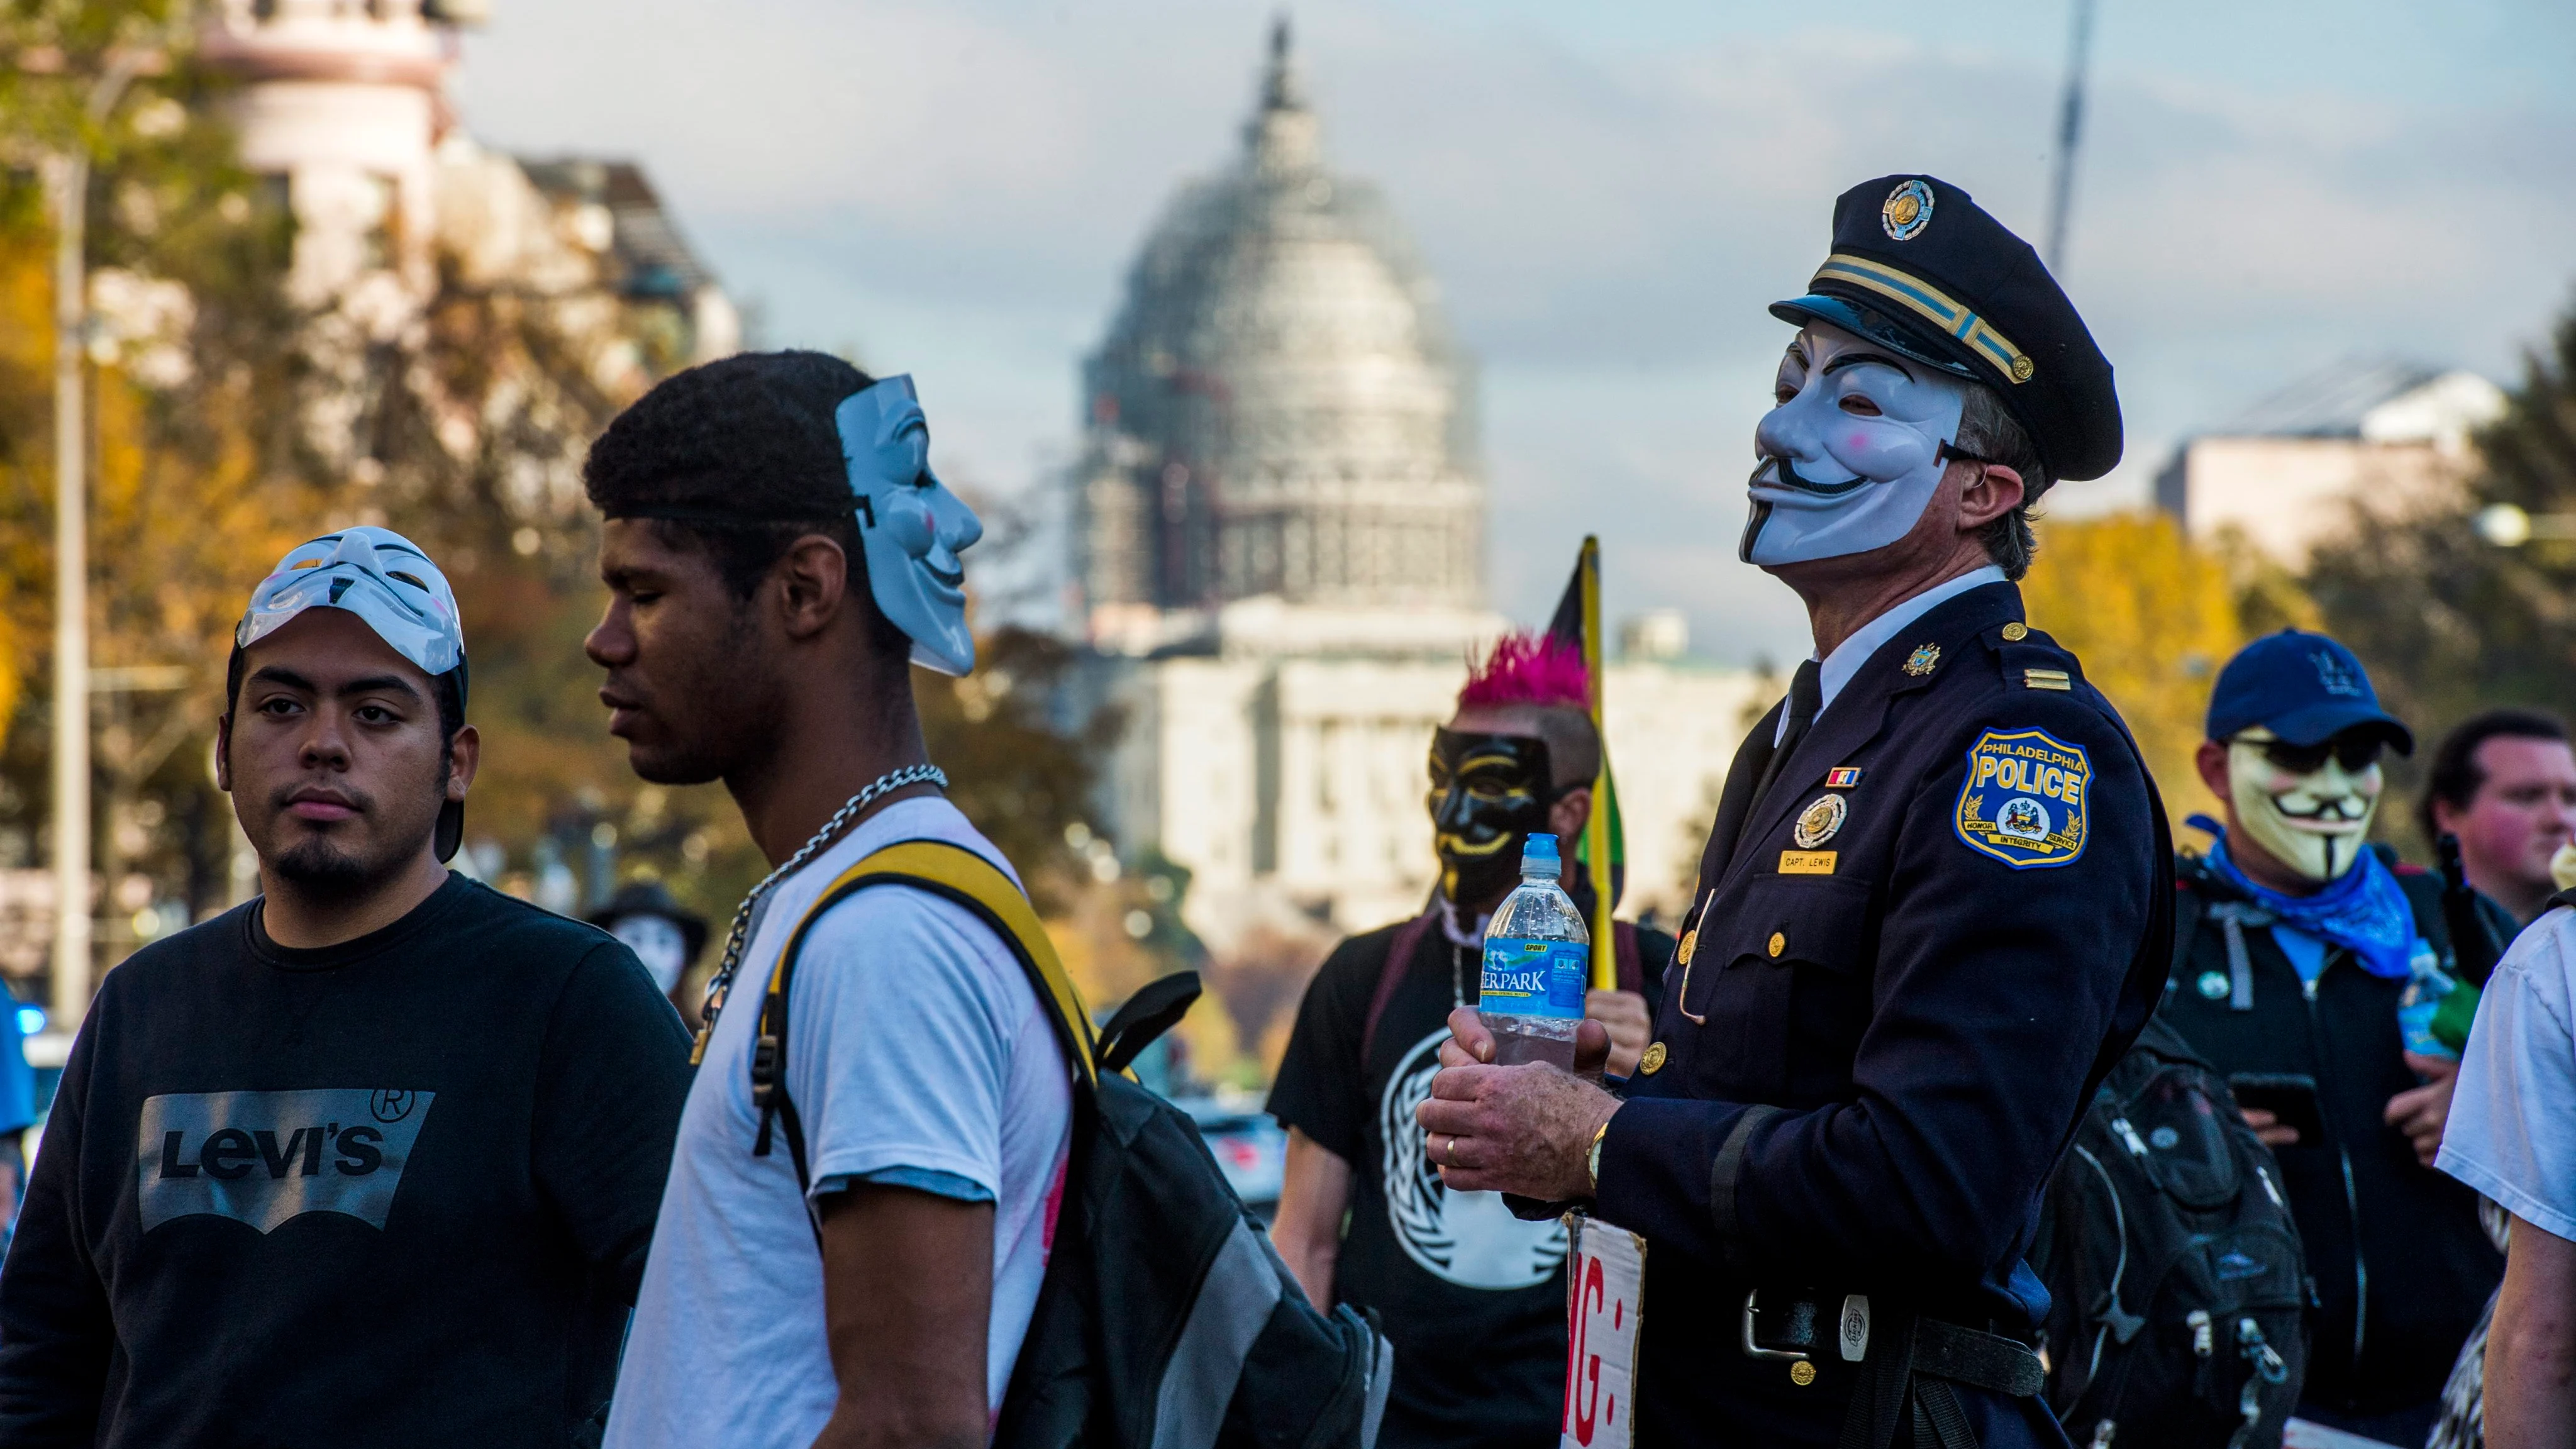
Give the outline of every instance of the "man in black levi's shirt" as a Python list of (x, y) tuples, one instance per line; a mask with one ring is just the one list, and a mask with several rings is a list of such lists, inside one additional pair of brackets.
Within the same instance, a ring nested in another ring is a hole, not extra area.
[(0, 1444), (272, 1449), (468, 1444), (485, 1449), (594, 1443), (626, 1312), (642, 1269), (688, 1074), (679, 1019), (628, 949), (609, 936), (447, 874), (479, 745), (463, 718), (465, 670), (452, 593), (418, 549), (382, 529), (353, 529), (299, 546), (260, 587), (238, 633), (217, 764), (261, 865), (262, 898), (144, 949), (108, 975), (81, 1028), (52, 1109), (15, 1241), (0, 1272)]

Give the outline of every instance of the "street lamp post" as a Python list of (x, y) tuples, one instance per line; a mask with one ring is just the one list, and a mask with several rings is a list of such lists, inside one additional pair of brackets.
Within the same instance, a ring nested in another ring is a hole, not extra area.
[[(52, 1020), (62, 1032), (74, 1031), (90, 1000), (92, 915), (89, 898), (91, 805), (85, 479), (86, 451), (83, 356), (87, 343), (85, 224), (90, 168), (86, 136), (47, 159), (57, 227), (55, 270), (55, 537), (56, 589), (52, 829), (55, 905), (52, 969)], [(162, 60), (154, 51), (122, 51), (111, 54), (86, 97), (85, 116), (93, 127), (103, 123), (133, 79)]]
[(52, 1021), (71, 1031), (87, 1006), (91, 968), (90, 851), (90, 790), (86, 580), (84, 402), (81, 362), (85, 343), (85, 205), (89, 168), (85, 154), (71, 150), (54, 156), (48, 166), (57, 221), (55, 280), (55, 557), (56, 569), (52, 821), (55, 908), (52, 971)]

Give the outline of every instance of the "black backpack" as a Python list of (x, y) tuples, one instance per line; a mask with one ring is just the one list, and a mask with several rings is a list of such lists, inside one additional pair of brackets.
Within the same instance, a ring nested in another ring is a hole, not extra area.
[(2268, 1449), (2278, 1445), (2303, 1383), (2310, 1291), (2303, 1251), (2276, 1162), (2242, 1117), (2224, 1079), (2161, 1019), (2152, 1019), (2094, 1096), (2044, 1201), (2040, 1233), (2031, 1257), (2054, 1301), (2044, 1331), (2050, 1405), (2077, 1445), (2200, 1449)]
[(1046, 1274), (991, 1440), (994, 1449), (1058, 1449), (1097, 1444), (1153, 1449), (1367, 1449), (1374, 1443), (1392, 1372), (1392, 1349), (1374, 1323), (1345, 1304), (1326, 1314), (1311, 1306), (1257, 1220), (1233, 1193), (1189, 1116), (1124, 1075), (1136, 1055), (1180, 1020), (1201, 993), (1196, 973), (1179, 972), (1145, 986), (1097, 1033), (1032, 907), (1007, 876), (972, 851), (944, 842), (916, 840), (882, 848), (851, 867), (823, 891), (787, 940), (764, 995), (752, 1063), (753, 1097), (762, 1117), (755, 1154), (769, 1151), (773, 1122), (782, 1129), (801, 1184), (808, 1176), (802, 1128), (785, 1088), (788, 986), (804, 935), (827, 908), (868, 885), (899, 883), (935, 893), (979, 915), (1016, 954), (1050, 1014), (1075, 1075), (1071, 1155)]

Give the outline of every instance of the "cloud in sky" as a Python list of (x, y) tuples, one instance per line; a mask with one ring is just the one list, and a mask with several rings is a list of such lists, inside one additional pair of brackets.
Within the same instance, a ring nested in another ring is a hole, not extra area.
[[(2027, 236), (2041, 231), (2065, 22), (2061, 6), (1976, 0), (1935, 8), (1854, 0), (1832, 28), (1679, 4), (1630, 6), (1602, 24), (1569, 7), (1433, 0), (1298, 6), (1299, 49), (1335, 165), (1381, 181), (1443, 285), (1454, 325), (1482, 362), (1496, 606), (1539, 618), (1562, 581), (1569, 530), (1604, 534), (1613, 614), (1658, 604), (1686, 608), (1701, 651), (1726, 659), (1805, 652), (1795, 598), (1732, 557), (1752, 433), (1785, 333), (1762, 304), (1798, 290), (1823, 251), (1833, 195), (1861, 178), (1915, 168), (1944, 175)], [(665, 0), (518, 0), (467, 47), (455, 94), (468, 126), (491, 142), (534, 155), (574, 149), (641, 159), (729, 287), (759, 304), (770, 343), (854, 348), (870, 366), (920, 375), (949, 474), (1006, 492), (1046, 484), (1076, 437), (1076, 361), (1105, 328), (1133, 253), (1176, 184), (1230, 162), (1250, 102), (1266, 8), (1179, 0), (1101, 0), (1085, 5), (797, 0), (719, 7)], [(2066, 284), (2119, 369), (2132, 446), (2119, 474), (2054, 496), (2064, 513), (2138, 500), (2172, 440), (2225, 419), (2265, 392), (2347, 356), (2398, 354), (2515, 376), (2518, 351), (2570, 297), (2576, 104), (2557, 81), (2576, 58), (2576, 19), (2547, 4), (2105, 2)]]

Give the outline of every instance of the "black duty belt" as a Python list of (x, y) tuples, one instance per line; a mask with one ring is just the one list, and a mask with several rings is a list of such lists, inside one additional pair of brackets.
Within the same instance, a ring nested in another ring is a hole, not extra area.
[(1961, 1384), (2018, 1397), (2034, 1397), (2045, 1385), (2045, 1371), (2037, 1352), (2017, 1340), (1889, 1306), (1874, 1310), (1867, 1295), (1849, 1295), (1840, 1300), (1791, 1295), (1764, 1309), (1757, 1290), (1747, 1295), (1743, 1312), (1742, 1349), (1749, 1358), (1789, 1362), (1812, 1381), (1812, 1358), (1825, 1353), (1866, 1367), (1850, 1401), (1840, 1441), (1841, 1449), (1887, 1449), (1901, 1423), (1909, 1423), (1918, 1449), (1977, 1449), (1977, 1440), (1950, 1386)]

